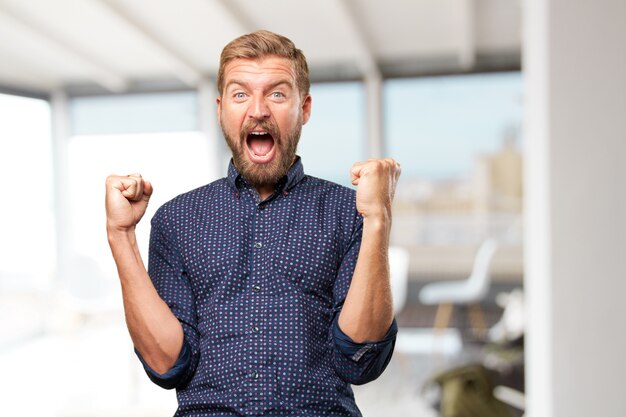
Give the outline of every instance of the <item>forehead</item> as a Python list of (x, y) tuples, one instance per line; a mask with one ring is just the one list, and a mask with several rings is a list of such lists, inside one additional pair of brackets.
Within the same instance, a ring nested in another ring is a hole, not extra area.
[(230, 82), (243, 82), (247, 84), (257, 84), (272, 83), (278, 80), (286, 81), (290, 83), (294, 86), (296, 85), (296, 77), (294, 67), (291, 61), (285, 58), (272, 55), (261, 58), (251, 59), (238, 58), (233, 60), (227, 64), (224, 70), (224, 84), (226, 88)]

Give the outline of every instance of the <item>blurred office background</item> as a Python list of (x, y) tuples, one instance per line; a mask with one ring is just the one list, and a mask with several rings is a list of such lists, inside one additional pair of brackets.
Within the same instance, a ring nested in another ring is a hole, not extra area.
[[(0, 221), (0, 365), (5, 375), (0, 384), (0, 416), (170, 416), (176, 408), (174, 393), (151, 385), (136, 359), (125, 327), (119, 286), (105, 236), (104, 180), (108, 174), (140, 172), (156, 186), (150, 209), (138, 229), (142, 252), (146, 258), (149, 219), (158, 206), (176, 195), (224, 176), (229, 155), (215, 118), (215, 76), (222, 46), (238, 35), (262, 28), (289, 36), (308, 57), (312, 80), (313, 114), (303, 131), (299, 149), (307, 173), (349, 186), (349, 168), (356, 160), (384, 156), (396, 158), (404, 168), (394, 203), (391, 261), (399, 334), (394, 358), (382, 378), (354, 391), (365, 417), (446, 415), (440, 404), (454, 402), (454, 381), (482, 369), (496, 389), (487, 393), (508, 404), (504, 415), (553, 416), (626, 415), (622, 380), (626, 370), (622, 295), (626, 293), (626, 191), (626, 3), (620, 0), (579, 3), (533, 0), (328, 0), (313, 2), (198, 0), (0, 0), (0, 176), (2, 183)], [(445, 382), (430, 381), (445, 374)]]

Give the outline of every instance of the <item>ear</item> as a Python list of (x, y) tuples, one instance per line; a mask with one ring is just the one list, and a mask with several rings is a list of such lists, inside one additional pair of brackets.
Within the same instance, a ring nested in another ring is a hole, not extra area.
[(303, 125), (307, 123), (310, 117), (311, 112), (312, 100), (311, 96), (307, 95), (304, 99), (302, 105), (302, 123)]
[(216, 98), (217, 110), (217, 118), (219, 122), (221, 119), (221, 96), (219, 96)]

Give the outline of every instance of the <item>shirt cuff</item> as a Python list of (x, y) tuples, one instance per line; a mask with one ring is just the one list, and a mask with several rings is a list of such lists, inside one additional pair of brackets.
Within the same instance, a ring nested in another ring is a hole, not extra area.
[(355, 342), (340, 329), (338, 322), (338, 314), (333, 323), (332, 331), (335, 342), (340, 352), (355, 362), (360, 362), (364, 358), (368, 358), (377, 353), (387, 349), (390, 345), (395, 343), (396, 336), (398, 329), (395, 317), (386, 335), (379, 341), (370, 341), (359, 343)]
[(186, 341), (184, 341), (178, 359), (171, 369), (164, 373), (160, 374), (154, 370), (148, 365), (139, 352), (135, 348), (135, 352), (138, 357), (151, 381), (165, 389), (171, 389), (176, 388), (183, 379), (191, 363), (191, 350)]

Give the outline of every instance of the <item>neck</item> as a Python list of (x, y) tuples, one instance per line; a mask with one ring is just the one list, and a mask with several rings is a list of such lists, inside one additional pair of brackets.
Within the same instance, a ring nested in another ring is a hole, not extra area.
[(274, 191), (274, 186), (272, 185), (265, 185), (261, 186), (257, 186), (255, 187), (262, 201), (268, 198)]

